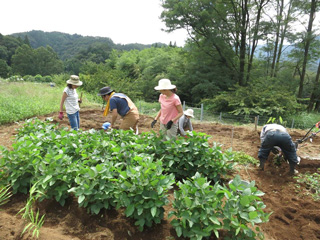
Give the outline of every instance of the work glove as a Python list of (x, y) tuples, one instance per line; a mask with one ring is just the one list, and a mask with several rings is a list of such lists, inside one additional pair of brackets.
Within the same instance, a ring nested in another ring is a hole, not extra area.
[(318, 128), (320, 128), (320, 121), (318, 122), (317, 122), (315, 126)]
[(151, 124), (151, 128), (153, 128), (157, 121), (158, 120), (153, 120)]
[(61, 121), (63, 118), (63, 112), (59, 112), (59, 115), (58, 117)]
[(106, 130), (111, 126), (111, 123), (107, 122), (105, 122), (102, 126), (103, 129)]
[(173, 122), (171, 119), (166, 125), (166, 127), (168, 130), (171, 129)]

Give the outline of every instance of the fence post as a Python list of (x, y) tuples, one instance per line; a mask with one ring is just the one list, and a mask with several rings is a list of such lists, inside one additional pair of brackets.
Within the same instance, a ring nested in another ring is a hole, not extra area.
[(255, 119), (255, 131), (257, 131), (257, 126), (258, 120), (258, 116), (256, 116)]
[(183, 111), (185, 111), (185, 101), (183, 101)]
[(201, 104), (201, 109), (200, 120), (202, 123), (203, 117), (203, 104)]
[(221, 123), (222, 119), (222, 112), (220, 112), (219, 120)]
[(294, 127), (294, 119), (292, 119), (291, 129), (292, 128)]
[(231, 141), (231, 150), (233, 146), (233, 139), (234, 131), (234, 127), (232, 127)]

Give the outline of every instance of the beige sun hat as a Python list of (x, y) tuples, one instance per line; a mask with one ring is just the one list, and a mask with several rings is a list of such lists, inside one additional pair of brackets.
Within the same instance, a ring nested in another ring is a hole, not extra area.
[(176, 88), (176, 86), (171, 84), (171, 81), (168, 79), (163, 79), (159, 80), (158, 86), (157, 86), (153, 89), (158, 90), (171, 90)]
[(82, 85), (82, 81), (80, 81), (79, 77), (76, 75), (71, 75), (69, 80), (66, 81), (67, 84), (76, 85), (76, 86), (80, 86)]
[(186, 109), (188, 110), (184, 111), (184, 114), (193, 118), (194, 118), (194, 114), (193, 116), (194, 112), (193, 109)]

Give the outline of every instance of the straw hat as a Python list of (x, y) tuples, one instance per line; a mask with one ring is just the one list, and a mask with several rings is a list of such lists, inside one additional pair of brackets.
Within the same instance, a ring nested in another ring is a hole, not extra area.
[(188, 110), (184, 111), (184, 114), (193, 118), (194, 118), (194, 114), (193, 116), (194, 112), (193, 109), (186, 109)]
[(171, 90), (176, 88), (176, 86), (171, 84), (171, 81), (168, 79), (163, 79), (159, 80), (158, 86), (157, 86), (153, 89), (158, 90)]
[(80, 81), (79, 77), (76, 75), (71, 75), (69, 80), (66, 81), (67, 84), (76, 85), (76, 86), (80, 86), (82, 85), (82, 81)]

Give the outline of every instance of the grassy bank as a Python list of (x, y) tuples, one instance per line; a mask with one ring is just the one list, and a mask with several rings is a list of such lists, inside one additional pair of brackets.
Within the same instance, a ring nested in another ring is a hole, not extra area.
[[(39, 115), (42, 115), (57, 111), (59, 111), (60, 103), (64, 87), (50, 87), (50, 85), (46, 83), (16, 82), (8, 83), (10, 82), (0, 82), (0, 124), (4, 124), (21, 120)], [(92, 97), (85, 94), (84, 99), (82, 106), (94, 105), (94, 102), (91, 101)], [(78, 92), (80, 92), (80, 88)]]

